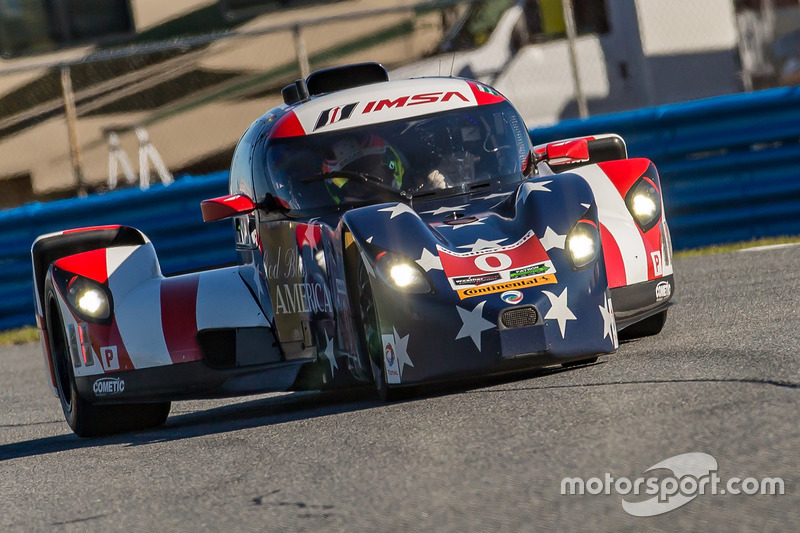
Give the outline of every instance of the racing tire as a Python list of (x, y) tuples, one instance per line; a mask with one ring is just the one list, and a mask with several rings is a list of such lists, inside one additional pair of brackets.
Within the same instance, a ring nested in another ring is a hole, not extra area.
[(407, 398), (411, 393), (411, 389), (390, 387), (386, 380), (386, 372), (383, 354), (382, 341), (377, 310), (375, 304), (370, 281), (363, 262), (359, 260), (358, 267), (359, 307), (361, 326), (362, 344), (366, 351), (372, 371), (374, 381), (378, 395), (383, 402), (391, 402)]
[(664, 310), (641, 321), (633, 324), (620, 331), (619, 336), (620, 340), (630, 340), (643, 337), (652, 336), (660, 333), (667, 319), (668, 310)]
[(47, 291), (46, 322), (47, 332), (58, 394), (66, 421), (76, 435), (83, 438), (103, 436), (140, 430), (159, 426), (165, 423), (171, 407), (170, 402), (111, 405), (94, 405), (83, 399), (77, 389), (63, 321), (51, 284)]
[(598, 358), (597, 356), (581, 360), (564, 363), (563, 362), (561, 366), (565, 368), (570, 368), (578, 366), (586, 365), (591, 364), (597, 362)]

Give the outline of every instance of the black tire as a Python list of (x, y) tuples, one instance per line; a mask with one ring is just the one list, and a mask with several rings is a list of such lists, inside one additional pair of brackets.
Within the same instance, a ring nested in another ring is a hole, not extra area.
[(598, 356), (593, 357), (577, 361), (568, 362), (566, 363), (562, 363), (562, 367), (569, 368), (584, 365), (592, 364), (598, 361)]
[(359, 313), (361, 328), (362, 345), (368, 358), (377, 392), (382, 401), (387, 402), (400, 400), (408, 397), (411, 392), (409, 388), (390, 387), (386, 380), (386, 372), (383, 354), (383, 348), (378, 315), (373, 296), (369, 277), (363, 262), (359, 260), (357, 277), (359, 292)]
[(47, 331), (56, 384), (62, 408), (66, 421), (75, 434), (80, 437), (95, 437), (139, 430), (163, 425), (167, 418), (171, 407), (170, 402), (114, 405), (92, 405), (81, 397), (77, 389), (63, 321), (52, 286), (47, 289), (46, 303)]
[(620, 340), (629, 340), (659, 334), (662, 330), (667, 318), (668, 310), (664, 310), (641, 321), (633, 324), (620, 331), (619, 336)]

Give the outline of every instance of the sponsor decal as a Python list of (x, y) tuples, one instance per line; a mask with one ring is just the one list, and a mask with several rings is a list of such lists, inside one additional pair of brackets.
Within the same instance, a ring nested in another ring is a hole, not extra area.
[(480, 285), (500, 280), (501, 276), (496, 273), (492, 274), (488, 274), (479, 276), (472, 276), (460, 278), (454, 278), (453, 281), (457, 286), (463, 286), (467, 285), (472, 286)]
[[(452, 289), (457, 291), (461, 299), (486, 294), (551, 283), (555, 283), (555, 268), (541, 243), (531, 229), (519, 241), (506, 246), (461, 253), (450, 251), (437, 244), (440, 259), (444, 270)], [(539, 281), (530, 281), (538, 277)]]
[(658, 277), (663, 275), (662, 256), (660, 251), (655, 251), (651, 253), (651, 259), (653, 264), (654, 276)]
[(537, 286), (557, 283), (556, 275), (545, 275), (543, 276), (516, 280), (494, 285), (489, 285), (485, 286), (462, 289), (457, 290), (460, 299), (464, 299), (476, 296), (508, 291), (512, 289), (520, 289)]
[(104, 371), (119, 370), (120, 368), (119, 359), (118, 357), (117, 346), (108, 346), (106, 347), (101, 347), (100, 352), (100, 358)]
[(358, 102), (342, 106), (338, 106), (334, 108), (325, 110), (320, 114), (313, 130), (313, 132), (321, 128), (349, 118), (358, 104)]
[(385, 109), (400, 108), (416, 105), (434, 103), (441, 103), (459, 100), (463, 102), (470, 102), (468, 98), (459, 92), (455, 91), (445, 92), (439, 91), (399, 97), (393, 100), (386, 99), (371, 101), (367, 103), (361, 114), (367, 114), (381, 111)]
[(283, 284), (276, 284), (274, 293), (275, 311), (278, 314), (295, 313), (332, 313), (332, 308), (331, 299), (326, 286), (319, 283), (285, 283)]
[(510, 291), (507, 291), (501, 294), (501, 299), (505, 302), (514, 305), (520, 303), (523, 299), (523, 295), (521, 292), (514, 290)]
[(382, 335), (384, 346), (384, 366), (386, 374), (386, 382), (392, 384), (397, 384), (401, 383), (401, 374), (397, 362), (394, 344), (394, 335)]
[(118, 395), (125, 391), (125, 380), (118, 378), (100, 378), (93, 383), (93, 393), (98, 397), (102, 397)]
[(671, 287), (670, 283), (666, 281), (661, 281), (663, 282), (658, 283), (655, 290), (656, 297), (656, 301), (659, 302), (668, 299), (671, 295)]
[(511, 271), (510, 274), (511, 279), (514, 279), (539, 275), (546, 273), (550, 268), (546, 263), (541, 263), (543, 264), (533, 266), (533, 267), (517, 270)]
[(395, 353), (391, 343), (390, 343), (385, 346), (384, 353), (388, 367), (393, 367), (396, 361)]

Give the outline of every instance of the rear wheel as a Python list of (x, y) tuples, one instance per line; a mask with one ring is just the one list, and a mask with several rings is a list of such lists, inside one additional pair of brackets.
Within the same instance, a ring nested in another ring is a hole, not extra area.
[(48, 337), (58, 393), (65, 418), (72, 431), (80, 437), (94, 437), (138, 430), (162, 425), (166, 420), (170, 410), (170, 402), (116, 405), (93, 405), (84, 400), (77, 390), (73, 368), (70, 358), (67, 338), (62, 318), (53, 289), (51, 287), (47, 294), (47, 307), (46, 311)]
[(621, 340), (628, 340), (655, 335), (661, 332), (667, 318), (668, 311), (664, 310), (641, 321), (633, 324), (620, 331), (619, 336)]

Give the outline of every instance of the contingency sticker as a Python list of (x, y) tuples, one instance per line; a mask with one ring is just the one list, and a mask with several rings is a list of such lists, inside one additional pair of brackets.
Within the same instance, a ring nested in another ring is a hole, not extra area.
[(386, 382), (390, 384), (399, 384), (401, 381), (401, 377), (399, 369), (399, 365), (393, 335), (382, 335), (384, 358), (384, 364), (386, 372)]
[(529, 230), (519, 241), (507, 246), (462, 253), (453, 252), (437, 245), (437, 249), (451, 288), (456, 291), (462, 300), (471, 297), (547, 284), (556, 283), (555, 268), (549, 257), (533, 231)]

